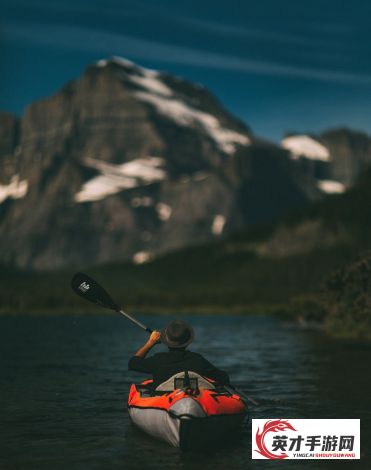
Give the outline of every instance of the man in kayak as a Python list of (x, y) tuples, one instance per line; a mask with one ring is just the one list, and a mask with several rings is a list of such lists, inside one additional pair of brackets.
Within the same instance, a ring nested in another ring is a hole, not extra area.
[[(224, 385), (229, 383), (229, 378), (227, 373), (217, 368), (208, 361), (200, 354), (189, 351), (185, 348), (194, 340), (194, 330), (190, 325), (181, 320), (174, 320), (167, 325), (161, 332), (157, 331), (153, 331), (147, 341), (130, 359), (128, 365), (128, 369), (153, 375), (153, 388), (164, 382), (175, 374), (184, 371), (192, 371), (207, 378), (213, 379), (220, 384)], [(146, 357), (147, 353), (160, 341), (170, 349), (166, 352), (160, 352), (150, 357)]]

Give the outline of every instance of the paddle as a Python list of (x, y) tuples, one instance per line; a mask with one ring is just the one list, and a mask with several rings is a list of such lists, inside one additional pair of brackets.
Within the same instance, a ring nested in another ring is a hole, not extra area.
[[(96, 281), (84, 273), (78, 272), (73, 277), (71, 281), (71, 286), (74, 292), (81, 297), (101, 307), (110, 309), (120, 313), (141, 328), (150, 333), (154, 331), (140, 322), (132, 316), (121, 309), (119, 305), (114, 302), (113, 300), (103, 287), (99, 285)], [(229, 385), (223, 387), (232, 394), (235, 393), (241, 396), (241, 397), (257, 406), (257, 402), (242, 392)]]
[(240, 396), (246, 401), (248, 401), (257, 406), (259, 405), (259, 403), (255, 401), (255, 400), (245, 394), (245, 393), (238, 390), (233, 386), (229, 384), (230, 385), (224, 385), (224, 387), (228, 392), (232, 394), (236, 394)]
[(138, 326), (151, 334), (153, 330), (140, 322), (132, 316), (124, 311), (118, 304), (117, 305), (103, 287), (99, 285), (96, 281), (84, 273), (78, 272), (73, 277), (71, 281), (71, 286), (74, 292), (81, 297), (101, 307), (113, 310), (123, 315)]

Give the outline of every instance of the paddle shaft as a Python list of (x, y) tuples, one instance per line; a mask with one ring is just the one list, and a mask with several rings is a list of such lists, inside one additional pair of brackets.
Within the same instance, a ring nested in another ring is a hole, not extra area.
[(255, 405), (256, 406), (258, 406), (258, 403), (253, 399), (245, 394), (245, 393), (238, 390), (232, 386), (231, 385), (227, 385), (223, 387), (230, 393), (235, 393), (239, 395), (247, 401), (248, 401)]
[(152, 333), (153, 331), (153, 330), (142, 323), (129, 314), (124, 311), (124, 310), (121, 309), (116, 311), (118, 311), (118, 313), (120, 313), (135, 324), (149, 333)]

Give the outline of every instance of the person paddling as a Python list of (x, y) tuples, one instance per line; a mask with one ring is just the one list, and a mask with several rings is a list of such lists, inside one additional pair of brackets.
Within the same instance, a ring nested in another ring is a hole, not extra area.
[[(227, 373), (219, 369), (209, 362), (200, 354), (190, 351), (186, 349), (194, 338), (194, 330), (189, 324), (182, 320), (174, 320), (167, 325), (161, 332), (157, 331), (153, 331), (145, 344), (129, 359), (128, 366), (129, 370), (151, 374), (153, 378), (153, 388), (164, 382), (175, 374), (185, 371), (190, 371), (195, 372), (200, 375), (214, 380), (222, 385), (229, 385), (229, 377)], [(150, 357), (146, 357), (149, 351), (160, 341), (169, 348), (167, 352), (163, 352), (157, 353)]]
[[(158, 376), (162, 372), (166, 377), (170, 374), (169, 378), (180, 372), (194, 368), (193, 372), (212, 378), (222, 384), (227, 391), (231, 393), (237, 393), (246, 400), (257, 406), (257, 402), (243, 392), (237, 390), (230, 384), (228, 375), (224, 372), (218, 369), (200, 355), (184, 350), (192, 341), (194, 337), (194, 330), (187, 324), (179, 320), (170, 323), (162, 333), (155, 331), (152, 337), (153, 330), (125, 311), (117, 304), (100, 284), (89, 276), (80, 272), (76, 272), (71, 280), (71, 286), (74, 292), (79, 296), (99, 306), (113, 310), (119, 313), (136, 325), (151, 334), (150, 338), (142, 348), (129, 360), (129, 368), (149, 373), (156, 374), (155, 378), (158, 383), (163, 378)], [(169, 346), (169, 353), (164, 353), (166, 358), (163, 367), (161, 367), (161, 355), (158, 354), (150, 358), (145, 359), (146, 353), (160, 340)], [(168, 372), (171, 367), (178, 372)], [(155, 368), (157, 361), (157, 371), (152, 372)], [(168, 369), (166, 375), (163, 373)], [(160, 356), (160, 360), (155, 359)], [(174, 359), (169, 361), (169, 357)]]

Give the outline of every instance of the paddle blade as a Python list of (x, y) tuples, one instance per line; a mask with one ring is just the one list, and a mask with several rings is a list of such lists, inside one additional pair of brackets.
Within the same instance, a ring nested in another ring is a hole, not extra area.
[(112, 299), (109, 295), (95, 280), (83, 273), (78, 272), (74, 275), (71, 282), (71, 286), (74, 292), (81, 297), (93, 303), (102, 307), (107, 308), (118, 311), (121, 309)]

